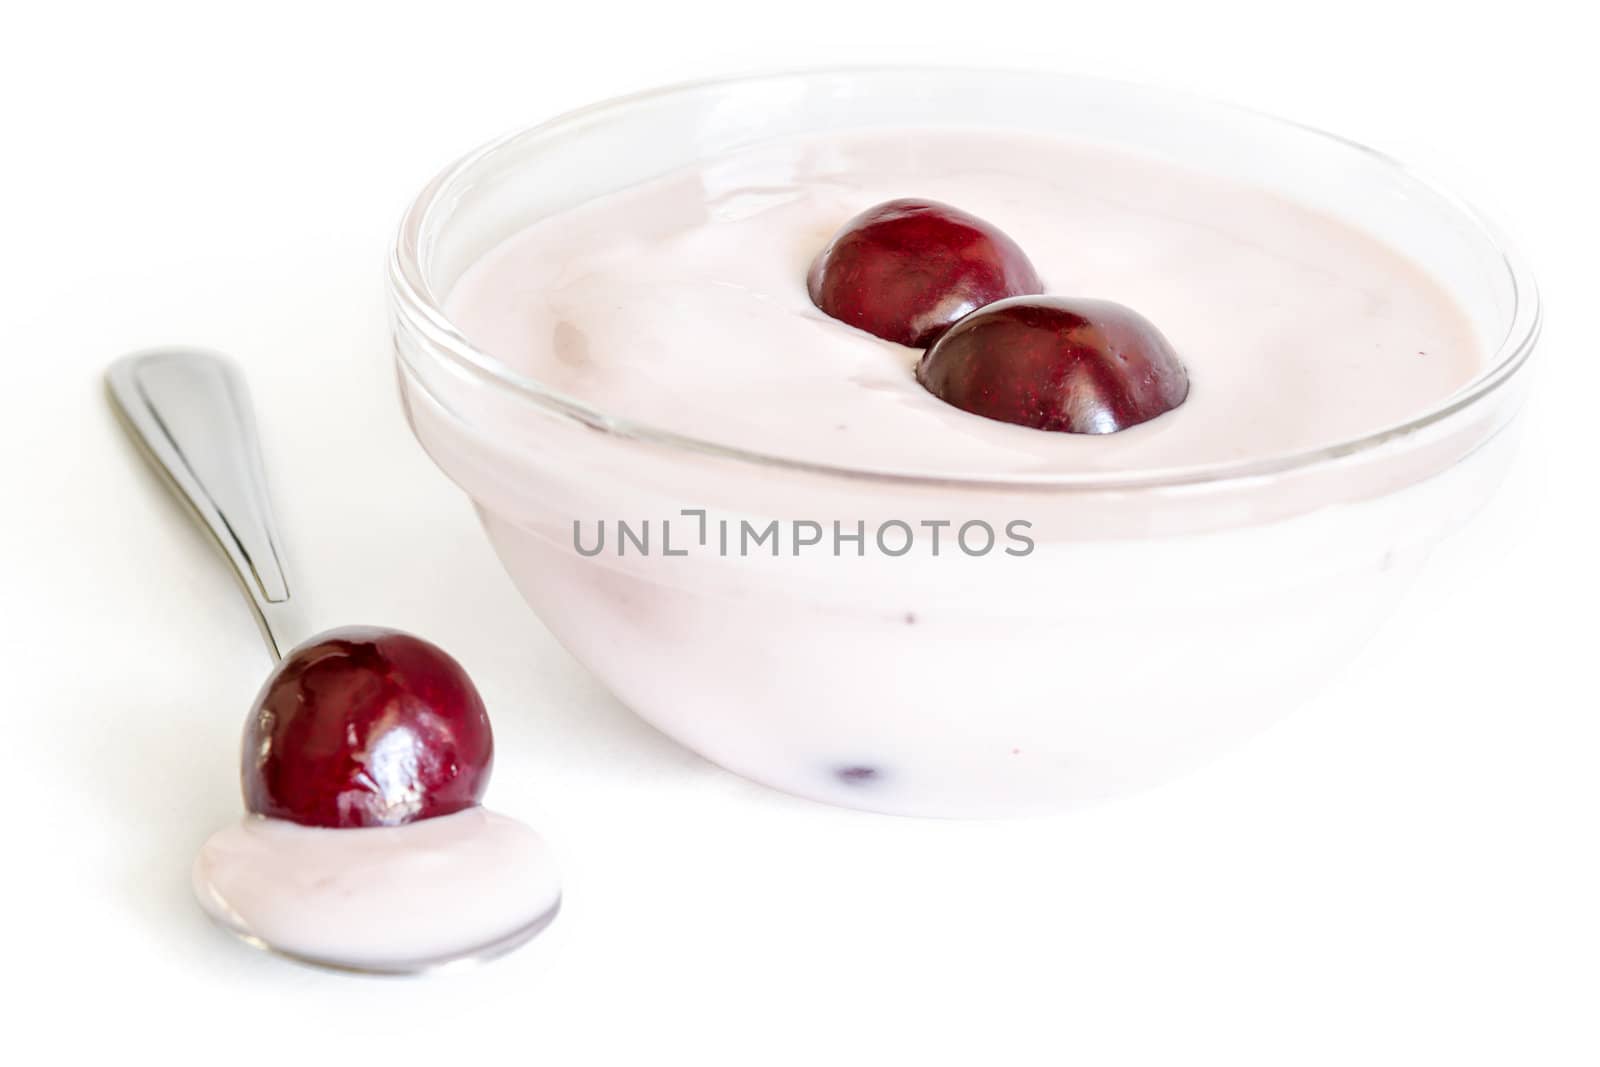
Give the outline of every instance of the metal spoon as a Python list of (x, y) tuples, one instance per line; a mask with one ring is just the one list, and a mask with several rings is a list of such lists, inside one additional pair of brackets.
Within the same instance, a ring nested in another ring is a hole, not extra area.
[[(291, 598), (283, 552), (270, 507), (253, 413), (243, 377), (231, 363), (216, 354), (188, 348), (165, 348), (132, 354), (113, 363), (105, 374), (112, 405), (133, 440), (219, 546), (243, 588), (275, 663), (294, 645), (293, 636), (306, 634)], [(488, 960), (516, 948), (543, 930), (554, 918), (560, 902), (527, 925), (493, 941), (441, 956), (374, 966), (279, 949), (242, 923), (211, 916), (224, 928), (248, 944), (297, 961), (343, 971), (374, 974), (414, 974)]]

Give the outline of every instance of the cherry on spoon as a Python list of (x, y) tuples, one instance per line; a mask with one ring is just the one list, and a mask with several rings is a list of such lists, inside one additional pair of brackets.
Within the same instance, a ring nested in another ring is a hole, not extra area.
[(219, 356), (189, 349), (162, 349), (125, 356), (106, 372), (110, 397), (129, 434), (222, 550), (246, 593), (276, 666), (258, 695), (246, 724), (241, 770), (249, 817), (210, 838), (195, 865), (194, 888), (206, 914), (245, 942), (304, 962), (363, 973), (408, 974), (492, 958), (526, 942), (549, 924), (560, 907), (560, 891), (542, 842), (526, 826), (478, 807), (492, 764), (492, 735), (483, 703), (465, 670), (440, 648), (411, 635), (372, 626), (331, 630), (289, 649), (285, 636), (300, 631), (270, 508), (248, 394), (239, 372)]
[(251, 812), (308, 826), (343, 828), (398, 826), (449, 815), (477, 806), (487, 785), (494, 756), (489, 718), (477, 691), (461, 665), (436, 645), (400, 631), (364, 626), (331, 630), (291, 650), (268, 678), (257, 697), (245, 730), (241, 768), (246, 805)]

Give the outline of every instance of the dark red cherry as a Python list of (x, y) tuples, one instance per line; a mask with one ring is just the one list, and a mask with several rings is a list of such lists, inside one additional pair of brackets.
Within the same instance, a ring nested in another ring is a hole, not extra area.
[(1156, 326), (1132, 310), (1108, 301), (1046, 297), (1022, 297), (993, 304), (970, 315), (944, 334), (920, 361), (916, 377), (931, 393), (959, 408), (985, 417), (1046, 430), (1090, 434), (1111, 433), (1152, 419), (1182, 404), (1190, 390), (1186, 369)]
[(241, 760), (245, 803), (249, 811), (313, 826), (345, 828), (397, 825), (456, 812), (479, 804), (490, 774), (493, 751), (491, 727), (482, 699), (459, 663), (435, 645), (403, 632), (373, 627), (347, 627), (326, 632), (295, 648), (279, 663), (259, 693), (246, 724)]
[(848, 221), (812, 263), (808, 278), (809, 295), (816, 306), (832, 317), (880, 337), (912, 347), (926, 347), (963, 316), (1002, 298), (1043, 292), (1042, 284), (1026, 256), (1010, 237), (983, 220), (943, 203), (899, 198), (871, 208)]

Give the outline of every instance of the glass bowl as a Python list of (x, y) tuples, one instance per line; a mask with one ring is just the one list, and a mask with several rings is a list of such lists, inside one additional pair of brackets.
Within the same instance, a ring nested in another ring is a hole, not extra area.
[[(793, 73), (681, 86), (600, 104), (507, 136), (464, 157), (428, 184), (405, 217), (390, 264), (394, 343), (404, 408), (423, 448), (470, 497), (513, 581), (558, 639), (622, 701), (663, 732), (728, 769), (781, 790), (831, 803), (906, 815), (987, 816), (1053, 810), (1167, 778), (1231, 746), (1307, 698), (1371, 636), (1433, 545), (1471, 515), (1493, 489), (1508, 457), (1540, 316), (1531, 277), (1479, 214), (1373, 150), (1292, 123), (1158, 89), (1056, 75), (971, 70), (895, 69)], [(829, 465), (735, 448), (635, 423), (544, 386), (472, 346), (442, 310), (453, 283), (487, 249), (538, 218), (710, 157), (778, 135), (922, 125), (1020, 129), (1151, 157), (1281, 194), (1365, 231), (1415, 261), (1461, 305), (1490, 360), (1476, 380), (1403, 424), (1314, 451), (1139, 472), (972, 477)], [(1025, 520), (1029, 552), (892, 551), (900, 522), (1000, 533)], [(776, 521), (785, 544), (815, 523), (824, 551), (721, 551), (720, 530), (763, 532)], [(590, 553), (600, 521), (630, 523), (633, 541)]]

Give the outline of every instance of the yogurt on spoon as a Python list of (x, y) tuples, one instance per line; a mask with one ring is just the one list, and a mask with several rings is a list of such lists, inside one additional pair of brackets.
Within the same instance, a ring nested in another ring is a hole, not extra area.
[(211, 836), (193, 865), (193, 885), (198, 901), (211, 918), (246, 941), (296, 959), (336, 968), (379, 973), (408, 973), (499, 955), (529, 940), (553, 920), (559, 908), (560, 891), (555, 869), (542, 840), (522, 823), (478, 806), (456, 814), (394, 827), (341, 830), (307, 827), (286, 820), (249, 816)]
[[(241, 764), (247, 816), (208, 839), (193, 867), (193, 887), (205, 913), (247, 942), (304, 962), (371, 973), (412, 973), (496, 956), (527, 941), (552, 921), (561, 903), (558, 877), (543, 840), (524, 824), (479, 806), (494, 762), (492, 731), (482, 699), (461, 665), (437, 646), (406, 633), (375, 627), (349, 627), (321, 634), (283, 654), (255, 701), (246, 723)], [(133, 437), (214, 537), (234, 567), (276, 658), (290, 598), (264, 487), (247, 394), (238, 372), (210, 353), (172, 349), (134, 354), (113, 365), (107, 376), (112, 400)]]

